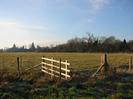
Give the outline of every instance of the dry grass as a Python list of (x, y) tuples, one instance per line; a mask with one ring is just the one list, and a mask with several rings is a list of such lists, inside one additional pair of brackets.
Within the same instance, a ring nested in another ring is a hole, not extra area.
[[(33, 99), (33, 97), (37, 97), (34, 99), (44, 99), (45, 96), (49, 97), (50, 96), (55, 97), (56, 94), (61, 99), (65, 96), (71, 95), (76, 97), (74, 98), (79, 99), (75, 96), (84, 96), (83, 99), (85, 99), (85, 97), (90, 98), (97, 98), (99, 99), (103, 97), (103, 98), (107, 98), (112, 99), (112, 97), (118, 97), (114, 99), (122, 99), (122, 97), (127, 97), (130, 99), (132, 96), (133, 91), (132, 88), (133, 88), (132, 84), (133, 80), (131, 79), (132, 75), (127, 75), (123, 74), (121, 75), (117, 74), (113, 76), (111, 76), (110, 79), (99, 78), (101, 79), (95, 78), (89, 79), (89, 75), (93, 73), (94, 73), (95, 69), (101, 65), (100, 60), (102, 53), (0, 53), (0, 98), (3, 99), (7, 99), (7, 97), (13, 97), (8, 99), (15, 99), (13, 98), (20, 99)], [(42, 55), (48, 58), (49, 58), (53, 57), (58, 60), (60, 58), (65, 61), (66, 60), (71, 63), (71, 68), (76, 71), (72, 72), (76, 75), (72, 75), (76, 78), (64, 83), (63, 82), (61, 87), (57, 88), (53, 82), (49, 80), (48, 80), (46, 75), (40, 71), (40, 68), (32, 69), (34, 70), (27, 71), (20, 77), (24, 79), (17, 79), (17, 69), (16, 58), (18, 57), (22, 57), (22, 62), (20, 61), (21, 72), (22, 72), (27, 68), (33, 67), (34, 65), (39, 64), (40, 64)], [(133, 54), (113, 53), (115, 54), (108, 54), (108, 60), (111, 67), (122, 65), (128, 63), (128, 57)], [(80, 71), (80, 70), (84, 70), (85, 71)], [(126, 91), (125, 89), (126, 86)]]
[[(22, 57), (22, 67), (20, 67), (24, 69), (30, 67), (31, 67), (35, 65), (40, 63), (41, 61), (41, 57), (44, 56), (49, 58), (53, 57), (58, 60), (60, 59), (58, 58), (60, 58), (65, 61), (66, 60), (71, 63), (71, 64), (70, 68), (77, 69), (77, 70), (89, 68), (89, 69), (94, 68), (98, 66), (100, 66), (101, 57), (102, 53), (0, 53), (0, 68), (9, 68), (13, 70), (13, 69), (15, 70), (17, 66), (16, 61), (16, 57)], [(112, 66), (116, 66), (126, 64), (128, 63), (128, 57), (133, 54), (123, 53), (125, 54), (121, 53), (114, 53), (112, 54), (108, 54), (109, 65), (110, 64)]]

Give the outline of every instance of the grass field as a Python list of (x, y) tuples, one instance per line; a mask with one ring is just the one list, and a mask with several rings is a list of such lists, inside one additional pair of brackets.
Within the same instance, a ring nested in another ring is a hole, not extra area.
[[(71, 64), (69, 68), (78, 72), (80, 72), (83, 74), (81, 70), (89, 70), (94, 72), (100, 65), (101, 59), (101, 55), (103, 55), (103, 53), (0, 53), (0, 99), (47, 99), (52, 96), (53, 97), (49, 99), (102, 99), (100, 98), (109, 99), (124, 99), (128, 98), (129, 99), (133, 98), (133, 88), (132, 84), (133, 82), (133, 78), (132, 80), (133, 75), (123, 74), (113, 74), (116, 76), (113, 76), (108, 79), (98, 80), (100, 79), (88, 79), (88, 74), (84, 71), (85, 77), (85, 82), (82, 77), (83, 75), (75, 79), (59, 85), (59, 87), (53, 82), (49, 82), (49, 80), (45, 78), (44, 73), (41, 72), (40, 68), (31, 70), (22, 75), (22, 79), (17, 79), (17, 65), (16, 58), (20, 56), (20, 68), (22, 73), (26, 69), (32, 67), (35, 65), (40, 64), (42, 55), (48, 58), (49, 58), (53, 57), (58, 60), (60, 58), (65, 61), (66, 59)], [(133, 54), (123, 53), (111, 53), (113, 54), (108, 54), (108, 60), (110, 67), (114, 67), (122, 65), (128, 64), (128, 60), (129, 56), (133, 55)]]
[[(17, 65), (16, 63), (16, 59), (17, 57), (21, 57), (22, 59), (22, 67), (20, 68), (26, 68), (31, 67), (35, 65), (40, 63), (41, 61), (41, 57), (44, 56), (48, 58), (51, 58), (52, 57), (58, 60), (60, 59), (58, 58), (60, 58), (65, 61), (65, 60), (69, 60), (67, 61), (70, 62), (71, 66), (69, 67), (76, 70), (87, 69), (85, 68), (89, 69), (92, 69), (97, 67), (100, 66), (101, 62), (101, 55), (103, 55), (102, 53), (98, 54), (100, 53), (0, 53), (0, 67), (3, 68), (10, 68), (10, 70), (14, 68), (14, 70)], [(115, 54), (108, 54), (108, 61), (111, 67), (112, 66), (120, 66), (118, 65), (128, 64), (128, 60), (129, 56), (133, 55), (133, 54), (121, 53), (117, 53), (119, 54), (113, 53)]]

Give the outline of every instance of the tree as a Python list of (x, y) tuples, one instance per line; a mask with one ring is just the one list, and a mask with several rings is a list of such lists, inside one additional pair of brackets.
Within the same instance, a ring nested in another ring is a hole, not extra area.
[(19, 51), (22, 52), (26, 52), (26, 48), (23, 46), (19, 48)]
[(33, 52), (36, 51), (35, 45), (34, 42), (33, 42), (30, 47), (29, 50), (29, 51)]
[(41, 48), (38, 44), (36, 50), (38, 52), (42, 52), (42, 46)]
[(67, 45), (67, 47), (70, 47), (68, 48), (67, 49), (71, 52), (85, 52), (86, 50), (86, 43), (83, 38), (79, 38), (78, 37), (68, 40)]
[(0, 49), (0, 52), (3, 52), (3, 49)]
[(130, 49), (129, 48), (130, 52), (133, 52), (133, 40), (130, 40), (128, 43), (128, 45)]
[(85, 47), (87, 47), (87, 51), (92, 52), (93, 52), (93, 45), (96, 40), (97, 42), (97, 38), (92, 34), (88, 32), (86, 37), (83, 38), (84, 42), (86, 42), (87, 46)]
[(121, 48), (122, 52), (128, 52), (129, 50), (129, 48), (126, 40), (125, 38), (121, 44)]
[(18, 47), (17, 49), (16, 44), (13, 44), (13, 46), (10, 50), (11, 52), (15, 52), (18, 51)]
[[(122, 41), (114, 37), (115, 36), (105, 37), (98, 38), (94, 36), (92, 35), (94, 34), (87, 33), (87, 36), (83, 37), (76, 37), (69, 40), (65, 43), (64, 44), (60, 44), (55, 46), (47, 47), (42, 47), (38, 45), (37, 46), (36, 48), (34, 42), (30, 45), (29, 49), (24, 46), (18, 48), (14, 43), (11, 48), (7, 48), (4, 50), (3, 48), (3, 51), (16, 52), (24, 52), (28, 51), (33, 52), (35, 51), (40, 52), (130, 52), (128, 51), (133, 52), (133, 40), (127, 42), (125, 38), (123, 41)], [(2, 51), (1, 49), (0, 51)]]

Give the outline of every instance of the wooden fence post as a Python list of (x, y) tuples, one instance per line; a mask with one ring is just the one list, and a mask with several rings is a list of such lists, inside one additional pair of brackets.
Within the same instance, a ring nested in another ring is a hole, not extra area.
[(59, 70), (60, 68), (59, 73), (60, 71), (59, 76), (59, 81), (61, 81), (61, 59), (60, 57), (59, 67), (60, 65)]
[(22, 56), (20, 56), (20, 65), (22, 69), (23, 60), (22, 62)]
[[(107, 54), (105, 53), (104, 58), (104, 60), (102, 56), (101, 59), (101, 65), (97, 70), (92, 76), (92, 77), (96, 76), (96, 74), (100, 71), (102, 71), (106, 77), (107, 75), (108, 77), (109, 65), (107, 61)], [(103, 59), (103, 64), (102, 62)]]
[(129, 59), (129, 71), (133, 70), (132, 69), (132, 56), (130, 56)]
[(45, 56), (42, 57), (42, 63), (43, 61), (42, 67), (46, 66), (44, 65), (45, 59), (44, 61)]
[(17, 57), (17, 68), (18, 74), (18, 78), (20, 78), (20, 66), (19, 62), (19, 60), (20, 62), (19, 57)]
[[(0, 72), (1, 74), (3, 70), (3, 66), (1, 66), (0, 70)], [(1, 65), (2, 65), (2, 56), (0, 57), (1, 59)]]
[[(51, 79), (53, 79), (53, 77), (54, 73), (53, 72), (53, 66), (51, 66), (51, 72), (52, 73), (50, 74), (53, 74), (53, 75), (52, 75), (51, 76)], [(55, 62), (51, 61), (51, 65), (54, 65), (54, 63)], [(53, 57), (50, 59), (53, 60)]]
[(105, 77), (107, 77), (109, 72), (109, 65), (107, 59), (107, 54), (105, 52), (104, 59), (104, 65), (103, 63), (104, 73)]
[[(101, 55), (101, 63), (100, 67), (103, 66), (104, 62), (104, 55)], [(103, 72), (103, 68), (101, 68), (100, 72), (102, 73)]]
[(108, 72), (109, 70), (109, 66), (107, 60), (107, 54), (105, 54), (104, 57), (104, 72)]
[[(67, 72), (68, 66), (69, 65), (65, 64), (65, 70), (66, 68), (65, 74), (66, 74), (65, 78), (67, 81), (67, 77), (68, 73)], [(67, 60), (64, 62), (67, 63)]]
[(103, 61), (103, 55), (101, 55), (101, 66), (102, 66), (104, 62)]
[[(42, 62), (45, 62), (44, 58), (43, 60), (44, 56), (43, 55), (42, 60)], [(44, 66), (44, 63), (41, 65)]]
[(4, 62), (4, 56), (2, 57), (2, 61), (3, 69), (5, 66), (5, 62), (4, 64), (5, 60)]

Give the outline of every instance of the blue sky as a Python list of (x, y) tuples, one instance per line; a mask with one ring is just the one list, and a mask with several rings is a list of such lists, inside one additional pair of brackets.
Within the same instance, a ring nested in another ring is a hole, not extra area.
[(0, 0), (0, 47), (7, 47), (12, 46), (14, 42), (15, 43), (19, 46), (23, 45), (27, 45), (31, 43), (32, 42), (34, 42), (43, 46), (45, 46), (53, 44), (58, 44), (66, 42), (67, 40), (76, 36), (80, 37), (81, 36), (85, 36), (87, 32), (90, 32), (99, 37), (104, 36), (111, 36), (111, 35), (115, 36), (120, 39), (125, 39), (123, 38), (129, 39), (127, 40), (133, 39), (133, 6), (133, 0)]

